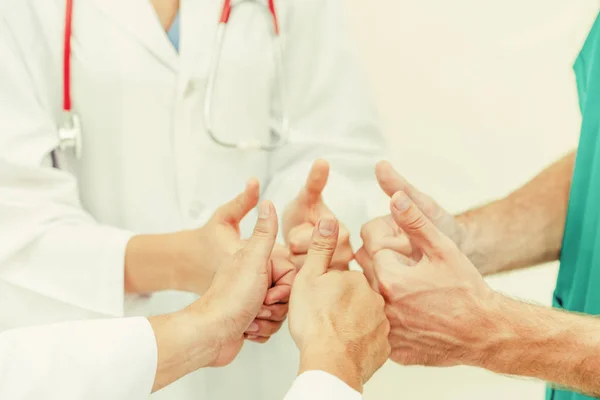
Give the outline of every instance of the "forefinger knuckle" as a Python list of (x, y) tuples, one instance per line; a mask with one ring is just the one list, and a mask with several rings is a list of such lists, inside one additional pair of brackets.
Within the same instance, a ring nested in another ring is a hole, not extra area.
[(325, 240), (317, 240), (312, 242), (310, 249), (313, 252), (317, 254), (328, 254), (332, 253), (335, 249), (335, 245), (333, 242)]
[(420, 230), (426, 226), (428, 221), (424, 214), (417, 209), (414, 206), (409, 209), (406, 220), (407, 222), (405, 228), (412, 230)]

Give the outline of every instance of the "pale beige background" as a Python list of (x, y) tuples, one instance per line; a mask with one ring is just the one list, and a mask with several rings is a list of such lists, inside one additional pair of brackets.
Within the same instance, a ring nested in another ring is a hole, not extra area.
[[(571, 66), (598, 10), (598, 0), (418, 0), (347, 0), (351, 32), (369, 77), (393, 146), (393, 163), (421, 189), (430, 193), (451, 210), (458, 211), (504, 194), (530, 178), (541, 168), (576, 145), (580, 120)], [(367, 385), (366, 400), (433, 399), (457, 400), (484, 399), (543, 399), (544, 385), (535, 381), (503, 377), (468, 368), (442, 370), (410, 368), (388, 365)], [(495, 288), (519, 297), (549, 304), (556, 273), (556, 264), (529, 271), (489, 280)]]

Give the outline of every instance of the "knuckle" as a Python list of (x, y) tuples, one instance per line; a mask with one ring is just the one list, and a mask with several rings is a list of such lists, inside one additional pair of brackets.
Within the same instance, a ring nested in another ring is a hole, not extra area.
[(413, 205), (409, 210), (407, 215), (407, 219), (406, 228), (413, 230), (419, 230), (423, 228), (427, 225), (428, 221), (424, 215), (417, 209)]
[(289, 243), (289, 248), (292, 253), (297, 253), (299, 252), (301, 247), (301, 243), (300, 241), (296, 239), (292, 239)]
[(327, 240), (315, 240), (311, 245), (311, 250), (316, 253), (325, 254), (333, 253), (335, 249), (335, 245), (333, 241)]
[(270, 227), (265, 223), (258, 223), (255, 227), (253, 232), (253, 236), (260, 238), (266, 238), (271, 237), (273, 233), (271, 231)]

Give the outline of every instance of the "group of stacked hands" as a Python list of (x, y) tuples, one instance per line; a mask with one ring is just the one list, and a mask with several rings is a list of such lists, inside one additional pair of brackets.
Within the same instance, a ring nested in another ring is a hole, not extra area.
[[(188, 310), (229, 328), (219, 333), (208, 361), (190, 365), (190, 371), (203, 366), (220, 366), (230, 363), (240, 350), (244, 339), (264, 343), (277, 331), (288, 315), (290, 332), (300, 351), (300, 372), (319, 370), (334, 375), (359, 392), (372, 375), (389, 359), (404, 365), (446, 366), (463, 365), (477, 366), (501, 373), (539, 378), (592, 395), (600, 392), (600, 387), (594, 378), (596, 341), (594, 333), (597, 329), (595, 320), (524, 303), (495, 292), (483, 281), (485, 275), (544, 261), (530, 256), (527, 243), (513, 243), (514, 254), (506, 254), (499, 246), (496, 254), (476, 224), (469, 224), (472, 212), (497, 225), (496, 229), (506, 231), (511, 222), (498, 219), (507, 210), (494, 210), (494, 205), (455, 217), (411, 185), (386, 162), (378, 164), (376, 172), (380, 186), (390, 198), (390, 214), (371, 221), (362, 227), (363, 246), (356, 253), (351, 248), (348, 232), (322, 201), (321, 193), (327, 181), (328, 165), (320, 160), (313, 167), (306, 185), (294, 206), (285, 210), (283, 231), (288, 247), (277, 246), (278, 222), (274, 206), (266, 200), (260, 204), (258, 221), (252, 236), (230, 262), (220, 267), (205, 295)], [(232, 221), (235, 229), (238, 219), (258, 203), (258, 183), (250, 182), (244, 194), (218, 211), (212, 221)], [(573, 160), (571, 155), (550, 168), (546, 175), (571, 170)], [(364, 272), (349, 271), (348, 265), (355, 258)], [(155, 381), (155, 390), (170, 382), (169, 378)], [(539, 189), (539, 179), (531, 182), (527, 191)], [(555, 207), (564, 208), (563, 199), (551, 199)], [(294, 221), (294, 213), (304, 216), (304, 221)], [(237, 293), (235, 299), (222, 293)], [(556, 226), (565, 222), (557, 217)], [(294, 228), (285, 227), (289, 220)], [(548, 253), (541, 258), (555, 257)]]

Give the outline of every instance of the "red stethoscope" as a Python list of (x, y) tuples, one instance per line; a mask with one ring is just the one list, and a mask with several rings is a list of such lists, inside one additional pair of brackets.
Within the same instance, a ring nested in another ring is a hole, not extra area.
[[(280, 23), (275, 6), (275, 0), (268, 0), (268, 4), (264, 4), (258, 0), (242, 0), (234, 4), (229, 0), (224, 0), (216, 35), (214, 48), (210, 60), (210, 67), (205, 96), (204, 109), (204, 117), (207, 133), (214, 142), (227, 148), (248, 149), (271, 151), (279, 148), (286, 144), (289, 139), (290, 132), (287, 102), (286, 83), (284, 77), (283, 52), (283, 46), (280, 35)], [(273, 52), (274, 60), (278, 75), (278, 86), (281, 116), (279, 129), (271, 129), (272, 141), (267, 144), (253, 139), (237, 142), (231, 142), (218, 137), (213, 128), (212, 113), (213, 97), (226, 30), (233, 8), (247, 1), (263, 7), (269, 12), (269, 17), (272, 21)], [(73, 0), (66, 0), (63, 63), (63, 117), (58, 129), (59, 144), (58, 148), (62, 151), (72, 151), (77, 159), (81, 158), (82, 146), (82, 134), (80, 118), (72, 108), (71, 73), (71, 64), (72, 54), (71, 47), (73, 12)]]

